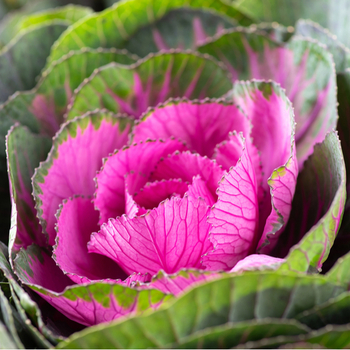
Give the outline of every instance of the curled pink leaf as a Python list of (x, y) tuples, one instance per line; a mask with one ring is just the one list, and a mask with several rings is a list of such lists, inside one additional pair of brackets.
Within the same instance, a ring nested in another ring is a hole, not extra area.
[(211, 225), (209, 240), (213, 243), (214, 249), (203, 257), (203, 265), (209, 270), (226, 270), (230, 269), (240, 260), (246, 256), (252, 251), (254, 251), (258, 236), (259, 209), (258, 204), (256, 179), (252, 162), (250, 158), (248, 150), (244, 145), (244, 140), (240, 134), (234, 136), (240, 139), (242, 150), (242, 155), (236, 166), (232, 168), (223, 178), (218, 187), (218, 200), (209, 213), (208, 221)]

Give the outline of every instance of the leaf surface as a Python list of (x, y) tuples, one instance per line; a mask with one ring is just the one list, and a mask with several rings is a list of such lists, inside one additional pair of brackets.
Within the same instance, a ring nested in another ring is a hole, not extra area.
[(191, 99), (199, 99), (220, 97), (229, 91), (232, 85), (228, 73), (220, 64), (208, 57), (197, 53), (179, 52), (152, 54), (130, 66), (122, 66), (112, 63), (97, 70), (75, 91), (67, 112), (67, 118), (70, 119), (87, 111), (99, 108), (107, 108), (115, 113), (120, 112), (125, 113), (138, 119), (149, 107), (153, 107), (165, 101), (169, 98), (184, 97)]
[[(223, 14), (235, 20), (240, 24), (252, 24), (251, 20), (229, 5), (220, 0), (178, 0), (175, 2), (167, 0), (133, 0), (126, 2), (122, 2), (98, 14), (92, 16), (83, 21), (72, 26), (68, 32), (54, 45), (48, 64), (50, 64), (70, 51), (79, 49), (83, 47), (97, 48), (102, 47), (109, 48), (107, 47), (123, 48), (126, 41), (135, 33), (143, 27), (153, 23), (164, 16), (171, 11), (183, 7), (188, 7), (194, 10), (199, 8), (212, 10)], [(91, 32), (90, 28), (95, 28), (99, 29)]]
[(189, 336), (206, 328), (223, 325), (229, 322), (239, 322), (257, 319), (255, 323), (267, 318), (277, 318), (288, 319), (303, 311), (311, 308), (315, 305), (323, 303), (333, 296), (339, 295), (346, 287), (340, 287), (326, 281), (325, 277), (317, 276), (296, 275), (288, 273), (260, 271), (258, 272), (246, 272), (240, 275), (225, 275), (216, 280), (197, 286), (181, 296), (166, 304), (158, 310), (141, 316), (109, 324), (92, 327), (74, 335), (60, 344), (59, 348), (100, 347), (115, 348), (131, 348), (158, 347), (163, 348), (170, 345), (177, 347)]
[(348, 20), (350, 12), (349, 1), (347, 0), (334, 2), (330, 0), (311, 0), (306, 2), (302, 0), (266, 0), (262, 1), (258, 0), (235, 0), (233, 3), (235, 8), (247, 15), (257, 22), (277, 22), (287, 26), (293, 26), (298, 19), (303, 18), (308, 18), (324, 27), (329, 29), (331, 33), (335, 34), (342, 43), (349, 47), (350, 41), (348, 34), (349, 28), (349, 24)]
[(29, 30), (24, 32), (0, 52), (0, 74), (1, 78), (0, 83), (0, 101), (3, 102), (11, 95), (17, 91), (29, 90), (35, 86), (36, 78), (44, 67), (45, 63), (50, 51), (51, 47), (54, 43), (67, 27), (66, 24), (59, 22), (52, 22), (52, 23), (41, 25), (34, 27)]

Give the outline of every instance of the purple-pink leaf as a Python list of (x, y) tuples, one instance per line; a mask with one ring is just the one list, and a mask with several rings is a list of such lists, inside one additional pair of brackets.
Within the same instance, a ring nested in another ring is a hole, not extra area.
[(208, 188), (206, 182), (198, 175), (193, 178), (193, 182), (192, 183), (188, 188), (188, 192), (187, 192), (189, 197), (198, 198), (202, 198), (207, 204), (207, 205), (211, 207), (216, 201), (216, 196), (213, 196), (213, 195)]
[(49, 235), (49, 244), (54, 245), (55, 235), (54, 225), (56, 221), (55, 214), (62, 201), (74, 195), (81, 195), (92, 196), (95, 190), (95, 185), (93, 180), (97, 170), (102, 166), (102, 159), (117, 148), (123, 147), (128, 141), (128, 134), (130, 130), (130, 122), (124, 118), (117, 118), (109, 113), (98, 113), (84, 116), (63, 125), (54, 139), (54, 143), (48, 158), (36, 171), (33, 178), (34, 193), (36, 201), (36, 205), (43, 228)]
[(131, 219), (125, 216), (115, 219), (110, 219), (107, 223), (102, 225), (101, 230), (91, 236), (91, 240), (88, 246), (89, 251), (105, 255), (117, 262), (129, 274), (135, 272), (156, 274), (161, 269), (168, 273), (173, 273), (183, 268), (203, 268), (200, 261), (202, 255), (211, 249), (211, 244), (208, 240), (208, 234), (210, 226), (206, 221), (208, 211), (208, 207), (204, 200), (187, 197), (180, 199), (175, 197), (162, 203), (156, 208), (142, 216)]
[[(284, 92), (277, 84), (258, 81), (251, 83), (237, 83), (233, 90), (234, 100), (240, 105), (251, 120), (253, 125), (252, 134), (252, 139), (260, 154), (262, 170), (262, 187), (266, 194), (264, 198), (259, 201), (260, 215), (259, 231), (261, 236), (259, 247), (267, 244), (269, 240), (268, 236), (275, 234), (275, 240), (278, 236), (277, 232), (288, 220), (295, 188), (298, 171), (294, 137), (294, 116), (292, 107)], [(271, 246), (264, 248), (264, 253), (268, 253)]]
[(58, 265), (74, 282), (79, 283), (89, 282), (93, 280), (112, 279), (125, 279), (127, 276), (121, 268), (113, 261), (104, 256), (88, 252), (87, 245), (91, 234), (99, 229), (98, 222), (99, 214), (95, 211), (91, 198), (74, 197), (64, 201), (57, 214), (57, 232), (56, 243), (53, 253), (53, 257)]
[[(213, 159), (214, 158), (216, 161), (224, 170), (229, 171), (232, 166), (235, 166), (242, 153), (242, 146), (240, 138), (237, 137), (235, 132), (229, 134), (228, 140), (226, 140), (216, 146)], [(246, 146), (255, 171), (256, 181), (258, 185), (258, 198), (259, 202), (262, 200), (265, 194), (265, 190), (262, 186), (262, 168), (261, 164), (260, 155), (255, 145), (251, 141), (249, 136), (247, 136), (246, 141)]]
[[(23, 247), (14, 260), (14, 269), (16, 273), (20, 278), (22, 282), (29, 284), (40, 286), (49, 290), (56, 292), (62, 292), (66, 287), (74, 284), (72, 280), (61, 271), (49, 254), (45, 249), (35, 245), (31, 245), (25, 249)], [(26, 259), (23, 259), (24, 255)]]
[(177, 152), (170, 155), (166, 158), (158, 163), (156, 168), (151, 177), (152, 180), (157, 180), (179, 178), (192, 184), (193, 177), (199, 175), (204, 182), (214, 198), (216, 198), (216, 190), (219, 182), (223, 175), (221, 167), (216, 164), (216, 162), (206, 157), (202, 157), (198, 154), (187, 152)]
[(150, 141), (132, 145), (117, 152), (109, 157), (96, 177), (97, 188), (94, 202), (100, 213), (100, 224), (107, 222), (109, 218), (115, 218), (126, 213), (125, 185), (127, 181), (127, 190), (131, 196), (142, 188), (146, 184), (151, 173), (160, 159), (178, 150), (182, 151), (186, 149), (184, 145), (179, 141), (172, 139), (164, 141)]
[(154, 109), (144, 115), (142, 122), (137, 125), (134, 130), (134, 141), (137, 142), (150, 138), (154, 139), (161, 138), (165, 139), (172, 136), (180, 139), (185, 142), (190, 151), (194, 151), (203, 156), (211, 157), (217, 144), (227, 139), (229, 132), (233, 131), (242, 132), (246, 135), (249, 135), (251, 127), (248, 119), (237, 106), (220, 100), (213, 100), (210, 99), (202, 101), (174, 100), (167, 101), (165, 104)]
[(253, 255), (249, 255), (245, 258), (239, 261), (230, 272), (235, 272), (251, 270), (260, 269), (264, 269), (268, 268), (271, 269), (275, 269), (279, 267), (285, 260), (286, 259), (277, 258), (266, 255), (260, 254), (251, 254)]
[(234, 136), (241, 139), (242, 155), (236, 166), (232, 168), (223, 178), (218, 187), (218, 201), (211, 210), (208, 219), (211, 226), (209, 239), (213, 243), (214, 249), (203, 257), (203, 264), (207, 270), (226, 270), (230, 269), (240, 260), (254, 250), (257, 242), (257, 234), (259, 218), (259, 211), (257, 193), (258, 190), (253, 165), (249, 155), (248, 150), (244, 145), (244, 140), (240, 134)]
[(152, 182), (148, 183), (138, 192), (134, 195), (134, 199), (137, 204), (142, 207), (146, 209), (152, 209), (158, 206), (160, 202), (161, 202), (174, 196), (177, 197), (182, 197), (188, 189), (188, 184), (180, 179), (175, 179), (171, 180), (165, 180)]

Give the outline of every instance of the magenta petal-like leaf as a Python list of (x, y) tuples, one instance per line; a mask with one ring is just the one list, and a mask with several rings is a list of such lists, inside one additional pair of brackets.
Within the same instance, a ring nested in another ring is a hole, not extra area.
[[(269, 236), (273, 235), (276, 240), (281, 228), (287, 221), (290, 213), (292, 200), (294, 195), (298, 170), (294, 137), (294, 113), (290, 102), (278, 84), (260, 81), (255, 81), (251, 83), (236, 83), (233, 94), (235, 99), (251, 119), (254, 126), (252, 130), (252, 139), (260, 154), (262, 169), (262, 186), (266, 193), (265, 197), (260, 203), (260, 226), (259, 231), (261, 235), (258, 248), (269, 243)], [(263, 252), (267, 254), (271, 246), (264, 248)]]
[(104, 256), (88, 252), (87, 245), (91, 234), (99, 229), (98, 222), (99, 214), (94, 208), (91, 198), (75, 197), (65, 201), (57, 214), (57, 232), (56, 243), (53, 253), (53, 258), (59, 266), (74, 282), (79, 283), (88, 282), (94, 280), (109, 279), (124, 279), (127, 277), (123, 270), (113, 261)]
[(207, 221), (212, 225), (209, 238), (214, 246), (214, 250), (210, 252), (203, 257), (203, 264), (207, 270), (226, 270), (230, 269), (240, 260), (249, 254), (255, 247), (257, 239), (257, 233), (259, 218), (259, 211), (257, 193), (257, 185), (255, 175), (254, 168), (247, 149), (244, 145), (244, 140), (241, 135), (236, 135), (237, 138), (241, 138), (242, 150), (242, 155), (236, 166), (232, 168), (224, 177), (220, 183), (218, 189), (218, 201), (211, 210)]
[(206, 182), (198, 175), (193, 178), (193, 181), (191, 185), (189, 185), (188, 190), (188, 196), (196, 198), (200, 198), (204, 199), (208, 206), (213, 206), (216, 201), (216, 195), (215, 198), (208, 188)]
[(125, 213), (125, 182), (127, 181), (128, 186), (128, 191), (131, 196), (147, 183), (149, 176), (161, 158), (173, 153), (177, 150), (183, 151), (187, 148), (179, 141), (172, 139), (164, 141), (150, 141), (132, 145), (121, 150), (109, 157), (96, 177), (97, 188), (94, 201), (95, 205), (100, 211), (100, 224), (107, 222), (109, 218), (115, 218)]
[(267, 180), (271, 175), (273, 170), (286, 163), (291, 155), (291, 149), (294, 142), (294, 120), (292, 108), (285, 95), (277, 84), (267, 83), (256, 81), (252, 83), (237, 83), (234, 88), (234, 99), (242, 108), (252, 121), (253, 127), (251, 134), (254, 144), (259, 151), (262, 164), (262, 170), (264, 174), (263, 181), (265, 188), (268, 188)]
[(199, 175), (203, 181), (205, 181), (206, 185), (214, 198), (216, 198), (216, 191), (218, 184), (224, 173), (220, 166), (217, 165), (216, 162), (206, 157), (202, 157), (198, 154), (187, 152), (176, 152), (159, 162), (155, 170), (151, 176), (151, 180), (157, 180), (179, 178), (192, 184), (193, 177)]
[(130, 125), (125, 118), (117, 118), (107, 113), (97, 113), (82, 117), (67, 123), (62, 127), (54, 139), (54, 143), (48, 158), (36, 171), (33, 178), (33, 182), (36, 205), (43, 228), (49, 234), (49, 244), (53, 246), (56, 234), (54, 229), (54, 225), (56, 221), (55, 214), (62, 201), (74, 195), (81, 195), (92, 196), (95, 190), (94, 178), (97, 170), (102, 166), (102, 159), (117, 148), (120, 148), (127, 143)]
[[(242, 153), (242, 145), (240, 139), (236, 137), (235, 133), (230, 133), (228, 140), (226, 140), (216, 146), (214, 154), (214, 158), (217, 162), (224, 170), (229, 171), (232, 166), (235, 166)], [(264, 196), (265, 192), (262, 186), (262, 169), (259, 151), (258, 151), (256, 147), (249, 138), (246, 138), (246, 146), (248, 150), (254, 169), (256, 177), (256, 181), (258, 185), (258, 198), (260, 202)]]
[(146, 209), (152, 209), (158, 206), (160, 202), (173, 196), (182, 197), (188, 189), (188, 184), (180, 179), (169, 180), (157, 181), (148, 183), (138, 192), (134, 195), (134, 199), (137, 204), (142, 207)]
[(134, 141), (137, 142), (150, 138), (154, 139), (161, 138), (165, 139), (173, 136), (184, 141), (189, 149), (198, 153), (203, 156), (211, 157), (217, 144), (227, 139), (229, 132), (233, 131), (242, 132), (248, 136), (250, 132), (250, 124), (247, 118), (238, 107), (233, 104), (218, 100), (208, 100), (202, 102), (198, 101), (178, 100), (171, 100), (145, 114), (140, 123), (134, 128)]
[(252, 254), (243, 259), (238, 262), (230, 272), (236, 272), (241, 271), (252, 270), (262, 268), (266, 268), (275, 269), (285, 261), (284, 259), (272, 257), (267, 255), (259, 254)]
[(129, 274), (135, 272), (156, 274), (161, 269), (168, 273), (173, 273), (185, 267), (202, 268), (201, 261), (201, 256), (211, 248), (211, 244), (208, 239), (208, 234), (210, 226), (206, 221), (208, 211), (208, 207), (204, 200), (185, 197), (181, 199), (175, 197), (162, 203), (145, 215), (131, 219), (125, 216), (115, 219), (110, 219), (107, 223), (102, 225), (101, 230), (91, 236), (91, 240), (88, 246), (89, 251), (105, 255), (116, 261)]

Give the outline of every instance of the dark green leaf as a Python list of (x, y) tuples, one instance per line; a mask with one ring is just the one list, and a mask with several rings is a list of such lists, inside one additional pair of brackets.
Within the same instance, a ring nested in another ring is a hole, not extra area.
[(75, 92), (68, 107), (67, 119), (71, 119), (92, 110), (105, 108), (115, 113), (122, 112), (137, 118), (150, 107), (166, 101), (170, 97), (186, 97), (190, 99), (202, 99), (206, 97), (220, 97), (229, 91), (232, 85), (229, 73), (218, 63), (209, 57), (195, 53), (183, 52), (172, 52), (170, 53), (151, 54), (144, 59), (131, 66), (123, 66), (113, 63), (96, 70)]
[(36, 78), (40, 73), (44, 66), (52, 45), (68, 26), (59, 22), (54, 23), (42, 25), (43, 26), (33, 27), (19, 36), (8, 46), (3, 49), (0, 53), (0, 101), (3, 102), (12, 94), (19, 90), (27, 90), (33, 88), (36, 82)]
[(184, 339), (180, 344), (176, 344), (175, 347), (180, 348), (230, 348), (247, 342), (274, 337), (281, 335), (293, 335), (306, 334), (310, 331), (309, 328), (304, 326), (293, 320), (269, 319), (259, 321), (253, 320), (253, 321), (234, 323), (228, 323), (224, 325), (213, 328), (207, 328), (194, 334), (189, 337)]
[[(57, 42), (53, 47), (48, 63), (48, 65), (70, 51), (86, 47), (96, 48), (101, 47), (108, 47), (123, 48), (127, 40), (141, 28), (155, 22), (172, 10), (184, 7), (208, 9), (222, 13), (236, 21), (238, 24), (247, 25), (252, 24), (251, 20), (232, 7), (221, 0), (179, 0), (175, 1), (165, 0), (131, 0), (120, 2), (103, 12), (90, 17), (83, 21), (72, 26), (70, 31), (66, 32)], [(94, 28), (93, 32), (90, 28)]]
[(163, 347), (171, 345), (175, 347), (194, 333), (208, 328), (226, 324), (228, 322), (238, 322), (256, 319), (260, 320), (268, 318), (292, 318), (299, 313), (325, 302), (329, 299), (340, 294), (346, 289), (345, 285), (341, 286), (329, 283), (325, 277), (319, 276), (296, 275), (290, 272), (247, 272), (240, 275), (223, 275), (221, 279), (211, 281), (194, 288), (156, 311), (141, 316), (92, 327), (75, 334), (70, 338), (59, 344), (58, 348), (128, 348)]
[(350, 46), (349, 26), (350, 4), (349, 0), (336, 1), (328, 0), (284, 0), (236, 0), (232, 2), (236, 8), (257, 21), (270, 22), (277, 22), (287, 26), (293, 26), (297, 20), (301, 18), (310, 19), (315, 22), (317, 22), (322, 26), (329, 29), (331, 33), (335, 34), (341, 42), (347, 46)]
[(221, 32), (223, 29), (235, 27), (235, 22), (224, 15), (212, 11), (201, 9), (194, 9), (186, 7), (172, 10), (155, 22), (138, 30), (124, 43), (123, 47), (129, 51), (143, 57), (150, 53), (162, 50), (176, 49), (190, 49), (194, 50), (207, 38)]

